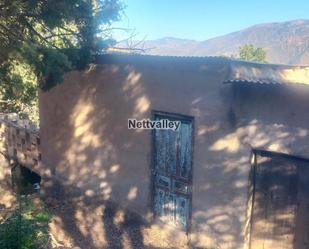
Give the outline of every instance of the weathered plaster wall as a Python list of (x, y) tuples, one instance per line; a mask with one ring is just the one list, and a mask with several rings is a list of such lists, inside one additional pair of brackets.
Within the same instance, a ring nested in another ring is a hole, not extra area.
[[(243, 248), (247, 227), (247, 199), (251, 146), (260, 146), (281, 151), (281, 146), (286, 147), (288, 137), (280, 127), (286, 118), (284, 108), (280, 111), (279, 120), (272, 119), (277, 115), (276, 108), (272, 105), (270, 92), (268, 106), (263, 94), (251, 103), (255, 90), (247, 90), (251, 95), (244, 94), (247, 98), (236, 98), (244, 91), (233, 91), (233, 86), (222, 84), (228, 73), (229, 69), (227, 60), (215, 58), (206, 59), (179, 59), (154, 57), (123, 59), (119, 58), (112, 61), (101, 61), (101, 65), (93, 65), (86, 71), (69, 73), (62, 84), (45, 93), (40, 93), (40, 107), (42, 150), (42, 159), (45, 167), (50, 169), (52, 178), (61, 180), (57, 188), (71, 189), (71, 195), (79, 199), (83, 198), (90, 201), (94, 199), (113, 200), (128, 208), (135, 210), (147, 218), (151, 218), (150, 197), (151, 132), (146, 130), (127, 130), (127, 118), (150, 118), (152, 110), (162, 111), (194, 116), (195, 120), (194, 140), (192, 224), (191, 243), (195, 245), (225, 248)], [(307, 130), (289, 120), (289, 131), (297, 135), (301, 140)], [(180, 241), (177, 233), (170, 230), (169, 234), (175, 243)], [(285, 102), (286, 107), (293, 109), (292, 102)], [(277, 108), (285, 101), (277, 99)], [(299, 100), (299, 104), (304, 108), (308, 106)], [(272, 115), (265, 114), (272, 109)], [(45, 185), (54, 188), (50, 182)]]
[[(309, 136), (309, 116), (307, 112), (309, 105), (309, 89), (307, 85), (295, 84), (286, 85), (282, 84), (235, 83), (232, 87), (232, 94), (230, 114), (235, 121), (235, 131), (222, 139), (222, 141), (226, 141), (229, 146), (235, 145), (237, 147), (248, 147), (293, 155), (299, 157), (308, 158), (309, 150), (308, 142)], [(246, 235), (250, 234), (250, 227), (248, 222), (245, 228)], [(248, 203), (248, 214), (250, 211), (250, 203)], [(247, 222), (251, 221), (249, 216)], [(248, 242), (248, 236), (245, 241)]]
[(309, 102), (309, 90), (308, 86), (299, 84), (290, 85), (268, 84), (255, 84), (243, 83), (234, 85), (234, 100), (232, 105), (237, 123), (237, 128), (244, 128), (248, 129), (241, 135), (242, 141), (247, 143), (256, 148), (262, 148), (267, 150), (285, 153), (303, 157), (308, 157), (309, 148), (308, 144), (309, 126), (309, 116), (308, 112)]

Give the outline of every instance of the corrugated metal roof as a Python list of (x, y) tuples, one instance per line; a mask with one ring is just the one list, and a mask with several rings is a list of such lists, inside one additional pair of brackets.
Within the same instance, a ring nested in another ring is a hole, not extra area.
[(224, 83), (250, 82), (254, 83), (275, 84), (309, 84), (309, 66), (294, 66), (280, 65), (260, 63), (255, 63), (243, 61), (231, 60), (230, 65), (230, 71), (227, 78)]
[(97, 55), (95, 59), (95, 63), (102, 64), (100, 63), (113, 62), (120, 62), (133, 61), (162, 62), (166, 61), (181, 62), (186, 62), (190, 63), (194, 62), (201, 63), (217, 61), (226, 61), (226, 62), (230, 60), (230, 58), (222, 56), (186, 56), (164, 55), (153, 55), (149, 54), (127, 53), (118, 53), (114, 52), (112, 53), (108, 53)]
[(109, 63), (132, 62), (130, 61), (145, 63), (143, 62), (163, 63), (161, 62), (174, 63), (186, 63), (186, 67), (195, 67), (195, 64), (212, 63), (222, 63), (222, 66), (227, 65), (229, 68), (229, 72), (224, 82), (225, 83), (242, 82), (246, 82), (266, 84), (309, 84), (309, 66), (294, 66), (263, 63), (259, 63), (244, 61), (226, 57), (214, 56), (201, 57), (191, 56), (169, 56), (147, 55), (133, 54), (114, 53), (110, 54), (106, 54), (97, 56), (96, 63)]

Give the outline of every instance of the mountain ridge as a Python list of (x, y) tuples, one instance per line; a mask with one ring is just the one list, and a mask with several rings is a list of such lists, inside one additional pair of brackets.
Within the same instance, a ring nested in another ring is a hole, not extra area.
[(158, 55), (191, 56), (232, 56), (237, 57), (239, 48), (240, 47), (246, 44), (252, 44), (257, 47), (265, 48), (267, 52), (267, 62), (277, 64), (300, 65), (309, 65), (309, 20), (303, 19), (298, 19), (285, 22), (276, 22), (257, 24), (244, 29), (227, 34), (202, 41), (198, 41), (190, 39), (177, 38), (173, 37), (165, 37), (154, 40), (145, 40), (143, 46), (147, 54)]

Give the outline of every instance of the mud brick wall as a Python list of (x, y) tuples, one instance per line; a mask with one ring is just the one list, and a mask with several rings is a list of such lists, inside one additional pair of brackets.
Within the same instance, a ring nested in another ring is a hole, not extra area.
[(38, 167), (41, 161), (40, 144), (39, 130), (37, 127), (27, 120), (19, 119), (17, 115), (13, 114), (0, 114), (0, 151), (10, 158), (15, 159), (20, 163), (34, 170), (37, 166)]

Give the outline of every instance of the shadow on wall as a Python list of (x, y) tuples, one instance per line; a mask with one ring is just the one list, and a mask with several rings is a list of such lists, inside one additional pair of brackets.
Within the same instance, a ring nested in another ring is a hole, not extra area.
[[(237, 154), (240, 159), (244, 147), (263, 148), (268, 150), (287, 153), (307, 157), (309, 150), (308, 146), (309, 132), (308, 128), (309, 116), (305, 113), (309, 104), (309, 90), (307, 86), (265, 85), (249, 83), (233, 85), (234, 89), (233, 96), (231, 100), (231, 108), (228, 113), (232, 110), (235, 121), (229, 124), (234, 125), (234, 130), (223, 136), (213, 143), (209, 150), (218, 151), (224, 151), (232, 155)], [(244, 167), (248, 167), (248, 161), (244, 165), (240, 160), (237, 167), (239, 173)], [(233, 166), (232, 159), (229, 163), (229, 167)], [(309, 231), (308, 224), (304, 230)], [(276, 223), (269, 225), (276, 227)], [(246, 231), (250, 225), (246, 224)], [(286, 220), (287, 224), (290, 221)]]
[[(188, 83), (191, 75), (185, 76), (181, 80), (172, 73), (169, 77), (170, 84), (160, 80), (157, 70), (147, 72), (147, 80), (144, 80), (142, 64), (137, 68), (123, 65), (106, 67), (100, 66), (91, 68), (81, 76), (77, 71), (66, 76), (66, 83), (58, 86), (41, 96), (41, 115), (45, 118), (40, 125), (45, 131), (42, 135), (42, 149), (49, 161), (45, 162), (51, 170), (46, 179), (44, 188), (51, 198), (46, 199), (54, 208), (55, 217), (50, 229), (57, 232), (59, 241), (69, 238), (69, 242), (83, 248), (168, 248), (179, 247), (164, 241), (161, 236), (177, 241), (179, 235), (173, 231), (166, 234), (162, 233), (163, 227), (158, 226), (156, 231), (150, 232), (149, 222), (141, 220), (127, 210), (132, 207), (147, 219), (151, 217), (150, 202), (150, 172), (148, 163), (151, 159), (151, 150), (150, 146), (151, 136), (149, 131), (127, 130), (127, 118), (149, 118), (153, 102), (160, 103), (154, 108), (172, 112), (183, 108), (184, 113), (194, 115), (198, 121), (195, 136), (195, 154), (208, 156), (207, 162), (194, 160), (194, 190), (198, 195), (193, 196), (193, 230), (198, 232), (192, 235), (191, 242), (197, 245), (210, 244), (222, 248), (239, 248), (243, 241), (247, 197), (250, 147), (244, 145), (253, 142), (262, 147), (278, 143), (279, 147), (288, 141), (295, 142), (297, 130), (304, 140), (307, 136), (307, 128), (301, 124), (290, 129), (282, 117), (276, 120), (275, 114), (269, 122), (264, 123), (263, 113), (269, 110), (253, 111), (245, 123), (237, 118), (245, 112), (237, 110), (235, 116), (235, 122), (229, 122), (227, 114), (230, 107), (215, 107), (223, 105), (215, 86), (205, 86), (197, 94)], [(121, 204), (116, 207), (111, 201), (111, 196)], [(182, 88), (174, 86), (183, 81)], [(69, 208), (61, 209), (62, 203)], [(71, 196), (70, 200), (65, 200), (66, 196)], [(54, 149), (49, 149), (49, 145), (53, 145)], [(207, 87), (214, 88), (209, 91)]]
[[(54, 216), (53, 220), (50, 226), (51, 232), (60, 245), (71, 246), (77, 246), (81, 248), (109, 248), (113, 249), (132, 248), (161, 248), (161, 246), (153, 246), (144, 244), (144, 235), (142, 231), (150, 225), (138, 215), (119, 206), (112, 202), (100, 199), (100, 197), (85, 197), (78, 196), (79, 201), (60, 199), (48, 198), (44, 200), (48, 205)], [(60, 183), (57, 187), (59, 192), (66, 192), (67, 186), (63, 187)], [(66, 188), (65, 190), (61, 188)]]
[[(45, 100), (41, 104), (41, 111), (46, 120), (42, 120), (41, 128), (46, 130), (42, 135), (42, 153), (51, 160), (46, 162), (51, 169), (49, 174), (45, 178), (44, 189), (49, 197), (45, 200), (50, 206), (54, 206), (54, 220), (51, 226), (51, 231), (58, 235), (58, 240), (84, 248), (178, 248), (160, 241), (160, 227), (157, 228), (158, 237), (152, 236), (153, 241), (146, 240), (148, 223), (127, 210), (133, 206), (136, 211), (148, 217), (149, 185), (149, 168), (140, 166), (149, 159), (150, 148), (150, 132), (136, 130), (128, 132), (127, 127), (127, 119), (148, 117), (150, 111), (150, 101), (144, 88), (142, 76), (133, 67), (125, 66), (121, 70), (116, 66), (102, 69), (91, 68), (76, 82), (76, 77), (65, 84), (60, 85), (44, 95)], [(110, 201), (112, 196), (121, 203), (119, 207)], [(115, 73), (120, 74), (120, 79), (112, 77)], [(50, 143), (56, 147), (49, 151)], [(71, 197), (66, 202), (66, 196)]]

